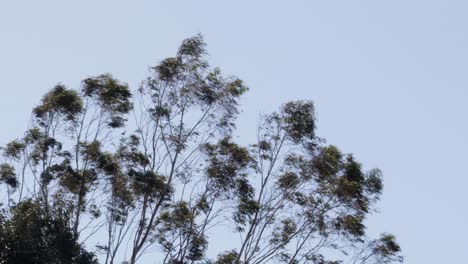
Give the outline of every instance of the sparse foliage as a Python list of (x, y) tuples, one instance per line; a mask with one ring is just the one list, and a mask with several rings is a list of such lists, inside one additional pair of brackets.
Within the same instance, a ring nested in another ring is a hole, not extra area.
[[(7, 203), (1, 204), (0, 225), (0, 263), (97, 263), (97, 257), (104, 263), (144, 263), (142, 256), (152, 254), (161, 263), (175, 264), (190, 263), (214, 263), (218, 264), (303, 263), (329, 264), (336, 263), (387, 263), (402, 262), (399, 246), (392, 235), (386, 234), (375, 240), (368, 239), (364, 222), (379, 199), (383, 188), (381, 172), (376, 169), (366, 171), (353, 155), (342, 153), (337, 147), (327, 145), (317, 136), (314, 106), (311, 101), (295, 101), (286, 103), (276, 112), (262, 117), (257, 132), (257, 141), (249, 146), (239, 146), (233, 136), (240, 98), (248, 89), (239, 78), (223, 76), (219, 68), (209, 67), (204, 39), (199, 35), (183, 41), (175, 57), (165, 59), (151, 69), (151, 74), (135, 92), (109, 74), (84, 79), (79, 89), (72, 89), (60, 84), (51, 89), (34, 109), (31, 127), (23, 136), (3, 146), (0, 167), (0, 193), (5, 194)], [(225, 252), (210, 253), (213, 231), (221, 229), (233, 237), (232, 248), (226, 247)]]

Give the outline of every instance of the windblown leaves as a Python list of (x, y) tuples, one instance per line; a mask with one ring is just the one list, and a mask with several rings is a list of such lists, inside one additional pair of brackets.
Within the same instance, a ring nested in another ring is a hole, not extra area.
[(18, 182), (16, 178), (16, 174), (15, 170), (11, 165), (7, 164), (0, 164), (0, 182), (2, 182), (13, 188), (16, 188), (18, 184)]
[[(234, 264), (295, 263), (338, 264), (339, 258), (364, 264), (401, 262), (400, 248), (393, 235), (385, 234), (374, 240), (367, 240), (365, 219), (374, 209), (383, 189), (382, 175), (378, 169), (367, 170), (353, 155), (344, 153), (317, 136), (314, 103), (304, 100), (287, 102), (277, 111), (263, 117), (254, 135), (258, 137), (256, 143), (245, 148), (235, 142), (234, 132), (240, 99), (248, 89), (240, 78), (225, 75), (219, 68), (210, 66), (205, 43), (201, 34), (183, 41), (175, 55), (162, 61), (150, 69), (150, 76), (144, 81), (134, 97), (128, 85), (107, 74), (86, 78), (79, 89), (71, 89), (60, 84), (53, 87), (33, 110), (33, 123), (24, 136), (1, 147), (0, 191), (7, 191), (8, 204), (0, 204), (0, 264), (16, 258), (25, 263), (97, 263), (95, 256), (82, 246), (89, 237), (105, 238), (96, 247), (107, 263), (138, 263), (143, 254), (157, 249), (158, 260), (166, 264), (199, 263)], [(225, 226), (241, 238), (235, 246), (213, 259), (208, 255), (212, 233)], [(128, 116), (135, 118), (134, 122), (127, 123)]]
[(247, 149), (241, 147), (234, 143), (228, 138), (224, 138), (217, 144), (206, 144), (204, 147), (204, 151), (208, 158), (208, 164), (206, 170), (207, 176), (213, 183), (215, 188), (219, 191), (225, 193), (236, 187), (240, 178), (246, 177), (245, 171), (251, 164), (252, 158), (251, 158)]
[(0, 221), (0, 263), (48, 264), (60, 264), (64, 263), (77, 264), (98, 264), (97, 260), (94, 254), (88, 251), (81, 245), (75, 241), (72, 234), (68, 228), (66, 219), (57, 212), (50, 212), (46, 214), (44, 209), (37, 203), (27, 200), (19, 204), (13, 211), (13, 215), (11, 219)]
[(46, 125), (47, 118), (51, 118), (56, 115), (63, 117), (67, 121), (76, 121), (78, 115), (82, 112), (83, 108), (83, 102), (77, 91), (71, 90), (62, 85), (57, 85), (49, 92), (44, 96), (42, 100), (40, 105), (34, 108), (33, 112), (35, 116), (39, 120), (39, 124), (43, 126)]
[(94, 98), (103, 110), (105, 112), (109, 114), (108, 126), (113, 128), (122, 127), (126, 120), (124, 116), (134, 107), (130, 100), (132, 95), (127, 85), (120, 82), (114, 78), (109, 74), (104, 74), (99, 76), (90, 78), (83, 80), (83, 93), (85, 97)]

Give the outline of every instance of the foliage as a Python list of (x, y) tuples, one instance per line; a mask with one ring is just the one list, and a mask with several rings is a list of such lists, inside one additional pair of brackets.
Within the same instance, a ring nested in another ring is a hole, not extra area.
[[(376, 240), (367, 239), (365, 219), (374, 209), (383, 189), (381, 172), (377, 169), (366, 171), (353, 155), (342, 153), (337, 147), (327, 145), (316, 134), (316, 119), (313, 102), (304, 100), (285, 103), (278, 111), (263, 117), (257, 129), (257, 143), (243, 147), (234, 141), (235, 122), (239, 111), (239, 100), (248, 89), (239, 78), (224, 76), (219, 68), (211, 68), (207, 60), (206, 46), (201, 34), (183, 41), (175, 57), (165, 59), (151, 69), (150, 75), (135, 92), (109, 74), (84, 79), (79, 89), (72, 89), (60, 84), (51, 89), (34, 109), (31, 127), (23, 137), (14, 140), (1, 149), (3, 160), (0, 164), (0, 192), (7, 196), (6, 203), (1, 205), (0, 224), (0, 263), (97, 263), (95, 255), (104, 263), (141, 263), (143, 254), (153, 254), (163, 263), (216, 263), (220, 264), (301, 263), (384, 263), (401, 262), (400, 248), (393, 236), (386, 233)], [(222, 231), (240, 238), (233, 247), (214, 256), (209, 253), (213, 232), (227, 226), (233, 227)], [(86, 250), (85, 245), (97, 247), (94, 253)]]
[(25, 200), (13, 208), (11, 219), (1, 219), (0, 224), (0, 263), (45, 264), (60, 264), (64, 263), (83, 264), (87, 264), (98, 263), (93, 253), (87, 251), (73, 238), (73, 234), (67, 225), (66, 219), (61, 215), (56, 212), (46, 212), (39, 204), (29, 200)]

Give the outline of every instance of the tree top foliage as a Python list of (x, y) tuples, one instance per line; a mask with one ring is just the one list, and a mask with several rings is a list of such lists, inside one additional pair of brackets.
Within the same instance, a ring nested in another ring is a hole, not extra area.
[[(188, 263), (224, 264), (301, 263), (331, 264), (336, 263), (402, 263), (401, 250), (393, 235), (385, 233), (375, 240), (366, 235), (365, 220), (373, 210), (383, 191), (382, 174), (378, 169), (365, 170), (352, 154), (346, 154), (317, 136), (314, 103), (308, 100), (293, 101), (283, 104), (278, 111), (262, 117), (255, 131), (258, 140), (247, 146), (240, 145), (233, 139), (240, 98), (249, 90), (240, 78), (224, 75), (220, 69), (209, 65), (205, 43), (201, 34), (183, 41), (176, 55), (150, 68), (150, 74), (135, 91), (109, 74), (86, 78), (77, 89), (58, 84), (47, 93), (33, 110), (33, 120), (26, 134), (1, 147), (0, 172), (0, 192), (5, 198), (0, 207), (0, 263), (145, 263), (148, 256), (159, 263), (177, 264)], [(230, 238), (222, 252), (212, 252), (211, 247), (216, 232)]]

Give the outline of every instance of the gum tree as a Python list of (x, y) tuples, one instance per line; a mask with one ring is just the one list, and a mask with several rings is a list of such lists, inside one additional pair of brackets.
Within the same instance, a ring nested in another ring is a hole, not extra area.
[[(220, 69), (209, 67), (204, 39), (199, 35), (183, 41), (176, 55), (162, 61), (150, 70), (150, 75), (135, 92), (109, 74), (86, 78), (78, 89), (72, 89), (60, 84), (52, 88), (34, 109), (31, 126), (24, 136), (3, 146), (0, 168), (0, 187), (5, 199), (0, 220), (0, 263), (9, 263), (12, 253), (30, 257), (31, 251), (14, 248), (10, 237), (20, 237), (20, 244), (35, 243), (39, 252), (44, 248), (53, 248), (50, 259), (72, 263), (94, 263), (98, 254), (102, 263), (144, 263), (142, 256), (151, 254), (162, 263), (230, 263), (234, 264), (287, 263), (387, 263), (402, 262), (399, 246), (392, 235), (384, 234), (375, 240), (367, 238), (364, 222), (379, 199), (383, 188), (381, 173), (376, 169), (366, 171), (353, 155), (342, 153), (337, 147), (328, 145), (315, 134), (316, 121), (313, 103), (309, 101), (295, 101), (286, 103), (276, 112), (263, 117), (256, 131), (257, 141), (249, 146), (240, 146), (233, 139), (240, 98), (248, 90), (239, 78), (223, 75)], [(236, 245), (214, 255), (208, 253), (214, 229), (240, 238)], [(43, 231), (26, 236), (14, 227), (25, 223), (28, 228)], [(63, 248), (56, 240), (66, 238), (67, 247)]]

